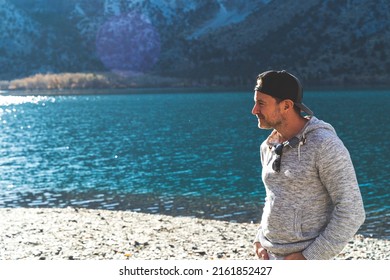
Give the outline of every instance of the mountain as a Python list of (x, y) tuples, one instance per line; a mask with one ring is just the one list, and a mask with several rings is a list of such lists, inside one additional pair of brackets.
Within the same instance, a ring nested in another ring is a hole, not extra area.
[(245, 86), (252, 85), (257, 74), (268, 69), (285, 69), (299, 76), (305, 85), (388, 85), (390, 68), (390, 2), (386, 0), (309, 0), (304, 2), (288, 0), (94, 0), (0, 0), (0, 80), (9, 80), (41, 73), (82, 72), (112, 72), (122, 75), (141, 75), (147, 73), (156, 76), (173, 77), (189, 81), (193, 84), (235, 86)]

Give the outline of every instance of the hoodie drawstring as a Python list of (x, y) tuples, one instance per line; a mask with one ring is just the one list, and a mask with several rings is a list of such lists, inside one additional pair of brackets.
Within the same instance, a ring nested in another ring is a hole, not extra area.
[(301, 146), (305, 144), (306, 140), (305, 136), (303, 136), (301, 140), (300, 142), (299, 140), (298, 149), (298, 157), (300, 163), (301, 157), (301, 149), (300, 151)]

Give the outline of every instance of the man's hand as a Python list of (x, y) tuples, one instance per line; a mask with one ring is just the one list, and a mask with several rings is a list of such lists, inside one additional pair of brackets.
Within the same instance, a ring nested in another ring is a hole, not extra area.
[[(255, 252), (258, 258), (262, 260), (269, 260), (269, 257), (267, 251), (262, 247), (260, 242), (255, 242), (254, 244)], [(306, 260), (306, 259), (301, 252), (297, 252), (288, 255), (284, 257), (284, 260)]]
[(293, 253), (288, 255), (284, 257), (284, 260), (306, 260), (306, 259), (301, 252), (296, 252), (298, 253)]
[(255, 242), (254, 244), (255, 252), (258, 258), (263, 260), (267, 260), (269, 259), (267, 251), (262, 247), (260, 242)]

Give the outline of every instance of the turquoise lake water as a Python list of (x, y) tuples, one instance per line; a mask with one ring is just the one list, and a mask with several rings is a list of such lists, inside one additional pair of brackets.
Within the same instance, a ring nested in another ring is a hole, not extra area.
[[(257, 128), (257, 120), (251, 113), (253, 102), (253, 92), (173, 93), (156, 91), (145, 93), (69, 96), (0, 96), (0, 207), (77, 207), (159, 213), (177, 216), (190, 216), (241, 222), (259, 222), (264, 196), (259, 157), (259, 146), (269, 132)], [(390, 103), (390, 91), (383, 90), (345, 91), (313, 91), (305, 93), (305, 102), (315, 113), (317, 117), (332, 124), (349, 150), (356, 170), (368, 218), (359, 232), (367, 236), (390, 238), (390, 162), (390, 138), (388, 110)]]

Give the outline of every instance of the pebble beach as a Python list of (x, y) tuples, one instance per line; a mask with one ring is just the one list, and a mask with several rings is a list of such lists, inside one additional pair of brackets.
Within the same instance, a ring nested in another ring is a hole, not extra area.
[[(126, 260), (130, 259), (149, 260), (217, 260), (223, 259), (238, 260), (255, 260), (252, 243), (253, 238), (257, 228), (257, 224), (243, 223), (235, 223), (186, 217), (175, 217), (153, 214), (147, 214), (125, 211), (96, 210), (77, 208), (2, 208), (0, 212), (0, 260)], [(390, 240), (377, 239), (356, 235), (335, 259), (342, 260), (390, 260)]]

